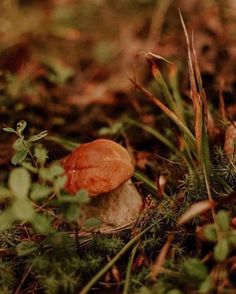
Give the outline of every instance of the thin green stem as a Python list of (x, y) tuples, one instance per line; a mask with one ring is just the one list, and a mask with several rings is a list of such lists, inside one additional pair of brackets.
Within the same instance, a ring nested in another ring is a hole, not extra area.
[(186, 141), (187, 139), (190, 148), (195, 155), (196, 151), (196, 142), (195, 138), (191, 132), (185, 124), (180, 120), (178, 116), (165, 105), (157, 98), (150, 92), (146, 89), (137, 83), (137, 82), (130, 78), (130, 81), (151, 101), (163, 111), (179, 128), (186, 136)]
[(211, 209), (212, 215), (213, 218), (216, 231), (218, 240), (220, 240), (222, 236), (222, 234), (216, 220), (216, 213), (214, 203), (214, 201), (212, 197), (209, 181), (205, 165), (203, 163), (203, 167), (204, 177), (205, 181), (207, 190), (208, 198), (211, 205)]
[(152, 135), (156, 138), (166, 146), (174, 153), (181, 157), (183, 160), (188, 162), (186, 159), (186, 158), (182, 152), (180, 152), (176, 146), (164, 136), (157, 131), (151, 127), (138, 122), (130, 118), (125, 118), (125, 122), (127, 123), (135, 126), (142, 129), (148, 133)]
[(157, 188), (154, 182), (148, 178), (139, 171), (136, 170), (134, 174), (134, 178), (138, 180), (143, 182), (146, 186), (149, 191), (156, 194), (157, 190)]
[(35, 159), (30, 149), (26, 143), (24, 139), (23, 141), (23, 144), (26, 149), (27, 149), (28, 153), (30, 156), (37, 170), (39, 170), (39, 168), (38, 164)]
[(130, 281), (131, 273), (132, 266), (134, 259), (139, 243), (137, 243), (132, 250), (129, 260), (127, 268), (125, 281), (124, 286), (123, 294), (128, 294)]
[[(134, 178), (136, 178), (138, 180), (142, 181), (146, 186), (147, 190), (156, 196), (157, 194), (157, 187), (155, 183), (147, 177), (141, 173), (142, 172), (136, 170), (134, 174)], [(163, 191), (162, 194), (166, 197), (170, 197)]]
[(48, 136), (44, 138), (49, 141), (54, 142), (60, 145), (64, 148), (69, 151), (72, 151), (80, 145), (80, 143), (75, 142), (62, 138), (54, 136)]

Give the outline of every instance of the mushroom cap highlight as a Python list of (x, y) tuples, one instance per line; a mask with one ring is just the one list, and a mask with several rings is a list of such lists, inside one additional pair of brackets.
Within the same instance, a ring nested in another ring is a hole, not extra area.
[(112, 140), (102, 139), (98, 139), (88, 143), (82, 144), (62, 160), (62, 166), (64, 167), (67, 178), (65, 188), (69, 193), (73, 194), (80, 189), (87, 189), (92, 198), (100, 194), (109, 192), (114, 190), (128, 180), (133, 175), (134, 169), (129, 155), (126, 149)]

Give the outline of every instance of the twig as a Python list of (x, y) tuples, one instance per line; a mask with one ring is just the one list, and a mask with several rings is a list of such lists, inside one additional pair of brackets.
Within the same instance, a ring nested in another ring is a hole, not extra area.
[(19, 294), (22, 286), (24, 283), (31, 270), (33, 266), (33, 264), (31, 264), (25, 272), (26, 273), (24, 273), (19, 285), (14, 293), (15, 294)]

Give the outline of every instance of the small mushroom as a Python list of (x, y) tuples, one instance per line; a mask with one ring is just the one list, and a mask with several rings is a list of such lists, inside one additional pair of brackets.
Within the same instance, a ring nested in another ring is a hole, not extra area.
[(82, 188), (87, 190), (91, 198), (90, 203), (84, 207), (83, 212), (86, 218), (93, 217), (99, 218), (105, 225), (116, 227), (129, 223), (137, 218), (142, 207), (142, 198), (134, 186), (130, 179), (134, 171), (130, 156), (125, 148), (113, 141), (105, 139), (99, 139), (92, 142), (81, 145), (77, 148), (69, 155), (62, 160), (62, 164), (65, 170), (67, 176), (67, 180), (65, 188), (69, 193), (73, 194)]

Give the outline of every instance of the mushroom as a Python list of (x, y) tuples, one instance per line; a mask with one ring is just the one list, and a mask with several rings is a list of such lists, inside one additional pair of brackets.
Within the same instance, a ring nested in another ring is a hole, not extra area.
[(72, 194), (76, 193), (80, 189), (86, 189), (89, 193), (91, 199), (90, 203), (83, 208), (83, 212), (85, 218), (94, 217), (98, 218), (106, 225), (116, 227), (130, 223), (137, 218), (142, 207), (142, 198), (134, 186), (130, 179), (134, 171), (130, 156), (125, 148), (113, 141), (105, 139), (99, 139), (92, 142), (83, 144), (78, 147), (69, 155), (62, 160), (62, 164), (65, 170), (67, 177), (67, 181), (65, 187), (66, 191)]

